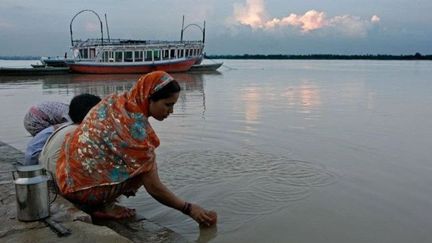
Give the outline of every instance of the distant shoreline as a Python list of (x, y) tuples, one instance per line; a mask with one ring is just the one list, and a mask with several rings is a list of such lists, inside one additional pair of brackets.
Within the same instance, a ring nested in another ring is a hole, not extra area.
[[(275, 54), (254, 54), (232, 55), (205, 55), (206, 58), (213, 59), (234, 59), (245, 60), (249, 59), (264, 60), (432, 60), (432, 55), (424, 55), (417, 53), (413, 55), (390, 55), (382, 54), (370, 55), (371, 54), (364, 55), (347, 55), (325, 54), (319, 54), (297, 55)], [(39, 56), (0, 56), (0, 60), (39, 60), (42, 58)]]
[(42, 58), (39, 56), (0, 56), (0, 60), (39, 60)]
[(204, 57), (211, 59), (247, 59), (270, 60), (432, 60), (432, 55), (421, 55), (419, 52), (414, 55), (353, 55), (345, 55), (323, 54), (297, 55), (270, 54), (268, 55), (257, 54), (251, 55), (252, 54), (236, 55), (207, 55)]

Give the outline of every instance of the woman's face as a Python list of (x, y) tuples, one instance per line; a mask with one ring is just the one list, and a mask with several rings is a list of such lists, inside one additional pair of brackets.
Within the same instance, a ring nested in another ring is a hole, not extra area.
[(149, 115), (157, 120), (161, 121), (168, 117), (170, 115), (169, 114), (173, 113), (173, 109), (174, 105), (177, 101), (179, 96), (179, 91), (178, 93), (174, 93), (171, 97), (163, 99), (157, 100), (159, 101), (154, 101), (150, 100), (149, 107)]

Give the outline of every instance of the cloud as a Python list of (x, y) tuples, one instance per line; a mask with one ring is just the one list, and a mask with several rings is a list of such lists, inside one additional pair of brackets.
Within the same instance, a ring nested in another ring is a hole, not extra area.
[(348, 15), (336, 16), (330, 18), (326, 16), (326, 13), (322, 11), (312, 10), (307, 11), (302, 15), (300, 15), (293, 13), (281, 18), (269, 18), (265, 8), (263, 0), (246, 0), (245, 4), (234, 4), (234, 18), (237, 24), (249, 26), (253, 29), (257, 29), (270, 30), (278, 28), (291, 27), (298, 29), (305, 34), (321, 29), (326, 30), (330, 33), (335, 33), (342, 34), (353, 37), (363, 37), (367, 35), (367, 31), (372, 25), (380, 22), (380, 17), (376, 15), (373, 15), (370, 20), (361, 19), (360, 17)]
[[(265, 26), (268, 28), (272, 28), (278, 26), (276, 25), (282, 26), (295, 26), (301, 28), (302, 32), (307, 32), (311, 31), (325, 27), (328, 23), (324, 12), (319, 12), (315, 10), (311, 10), (302, 15), (290, 14), (289, 16), (281, 19), (276, 18), (271, 21), (268, 21)], [(277, 23), (277, 25), (273, 24), (273, 23)]]
[(329, 22), (328, 26), (334, 31), (338, 33), (343, 34), (346, 36), (357, 37), (367, 37), (368, 22), (364, 20), (362, 20), (358, 17), (347, 15), (343, 15), (345, 16), (336, 16), (329, 20)]
[(264, 19), (266, 18), (266, 13), (264, 5), (262, 0), (246, 0), (246, 4), (245, 5), (239, 4), (234, 4), (234, 19), (240, 23), (244, 25), (248, 25), (252, 27), (253, 28), (263, 28), (265, 23)]
[(371, 18), (371, 22), (373, 23), (377, 23), (380, 22), (380, 17), (376, 15), (373, 15)]

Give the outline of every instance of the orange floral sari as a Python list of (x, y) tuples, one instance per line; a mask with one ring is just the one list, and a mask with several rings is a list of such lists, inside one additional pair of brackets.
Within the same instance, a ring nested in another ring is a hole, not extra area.
[(56, 172), (57, 182), (62, 195), (98, 188), (105, 188), (110, 185), (115, 186), (140, 174), (156, 169), (155, 150), (159, 145), (159, 139), (148, 122), (149, 108), (149, 96), (173, 80), (171, 76), (162, 71), (156, 71), (141, 77), (130, 91), (118, 95), (114, 94), (108, 96), (92, 109), (75, 132), (66, 137), (57, 163)]

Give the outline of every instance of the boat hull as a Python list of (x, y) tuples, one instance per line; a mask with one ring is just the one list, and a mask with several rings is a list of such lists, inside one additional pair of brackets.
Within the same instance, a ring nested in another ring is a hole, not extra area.
[(221, 63), (204, 64), (197, 64), (193, 65), (189, 71), (193, 72), (210, 71), (215, 71), (224, 64), (222, 63), (224, 62), (219, 62)]
[(184, 72), (189, 70), (195, 62), (195, 59), (189, 59), (185, 60), (171, 62), (152, 63), (144, 64), (138, 64), (114, 63), (116, 64), (108, 63), (82, 62), (77, 62), (68, 64), (71, 71), (76, 73), (99, 74), (123, 74), (144, 73), (148, 73), (154, 71), (179, 72)]

